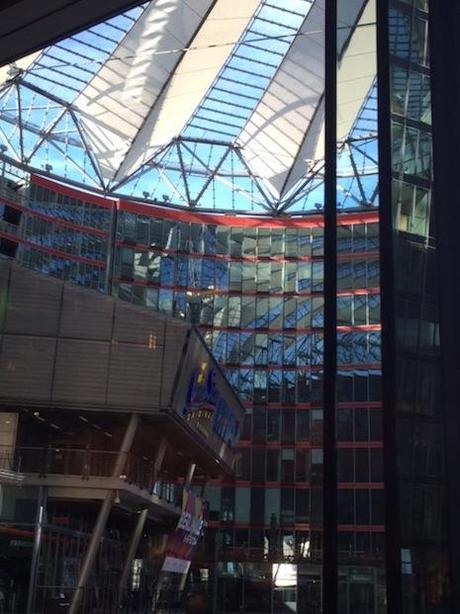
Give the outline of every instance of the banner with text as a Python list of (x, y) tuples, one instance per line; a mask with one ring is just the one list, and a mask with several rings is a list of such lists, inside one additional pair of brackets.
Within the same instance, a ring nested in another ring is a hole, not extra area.
[(189, 568), (193, 552), (200, 538), (204, 526), (206, 522), (207, 512), (206, 504), (201, 497), (196, 496), (193, 492), (184, 489), (182, 503), (182, 513), (175, 531), (170, 536), (167, 543), (162, 571), (183, 574), (187, 573)]

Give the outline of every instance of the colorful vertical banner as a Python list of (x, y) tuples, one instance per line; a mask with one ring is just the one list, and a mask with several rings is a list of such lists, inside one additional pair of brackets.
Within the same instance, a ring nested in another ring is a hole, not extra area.
[(189, 569), (193, 552), (202, 534), (202, 530), (206, 523), (207, 511), (206, 504), (201, 497), (196, 496), (193, 492), (184, 489), (182, 500), (182, 512), (176, 530), (170, 536), (167, 543), (165, 553), (165, 560), (161, 571), (182, 574), (186, 574)]

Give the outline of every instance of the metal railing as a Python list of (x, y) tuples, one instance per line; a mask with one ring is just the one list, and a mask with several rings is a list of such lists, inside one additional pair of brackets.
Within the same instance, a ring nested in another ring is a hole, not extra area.
[(42, 476), (56, 475), (79, 476), (83, 480), (98, 477), (110, 477), (119, 478), (149, 492), (170, 503), (180, 505), (183, 486), (162, 480), (154, 480), (154, 465), (153, 460), (127, 452), (125, 467), (120, 475), (114, 475), (114, 468), (119, 451), (105, 451), (82, 448), (52, 447), (22, 447), (0, 446), (0, 480), (2, 473), (14, 475), (35, 474)]

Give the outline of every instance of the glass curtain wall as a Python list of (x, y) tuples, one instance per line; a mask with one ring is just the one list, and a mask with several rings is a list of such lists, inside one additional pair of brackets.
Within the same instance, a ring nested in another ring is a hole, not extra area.
[(246, 414), (234, 480), (212, 480), (205, 489), (210, 505), (210, 525), (206, 536), (210, 607), (213, 612), (262, 612), (304, 611), (307, 607), (319, 612), (322, 540), (322, 455), (323, 273), (323, 224), (321, 215), (289, 222), (247, 219), (239, 222), (227, 217), (228, 225), (207, 223), (214, 221), (203, 215), (201, 223), (186, 213), (173, 220), (152, 216), (152, 208), (147, 216), (127, 210), (119, 212), (113, 289), (121, 298), (196, 322), (214, 354), (246, 407)]
[[(337, 355), (336, 430), (337, 493), (338, 613), (343, 614), (383, 614), (387, 612), (386, 597), (384, 535), (383, 442), (381, 382), (381, 344), (378, 215), (375, 211), (375, 221), (365, 227), (340, 223), (345, 215), (347, 190), (354, 189), (363, 196), (359, 204), (363, 211), (370, 209), (363, 193), (375, 191), (378, 195), (378, 151), (376, 67), (377, 59), (376, 0), (337, 0), (336, 128), (337, 146), (337, 254), (337, 328), (336, 339)], [(361, 100), (362, 109), (356, 121), (356, 100)], [(347, 179), (352, 173), (358, 186), (347, 185)], [(359, 166), (349, 151), (354, 151), (361, 157)], [(352, 257), (348, 263), (343, 256), (350, 250)], [(358, 245), (364, 246), (364, 253), (357, 249)]]
[(400, 557), (403, 612), (422, 614), (454, 611), (449, 608), (449, 553), (446, 517), (446, 470), (444, 426), (446, 419), (440, 397), (440, 351), (436, 249), (437, 238), (433, 212), (432, 180), (431, 90), (428, 41), (428, 0), (391, 0), (389, 4), (389, 32), (391, 88), (392, 172), (392, 188), (394, 224), (397, 376), (396, 403), (396, 432), (398, 444), (398, 472), (400, 507)]

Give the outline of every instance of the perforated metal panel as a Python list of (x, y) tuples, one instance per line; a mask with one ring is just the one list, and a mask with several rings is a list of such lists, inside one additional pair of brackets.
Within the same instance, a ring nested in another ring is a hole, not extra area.
[(55, 339), (43, 337), (3, 334), (0, 356), (0, 393), (2, 397), (9, 399), (37, 399), (49, 401), (51, 394), (51, 386), (54, 363)]
[(65, 401), (75, 404), (105, 404), (109, 353), (109, 344), (105, 342), (65, 339), (59, 339), (57, 348), (55, 373), (53, 391), (53, 401)]
[(139, 346), (122, 343), (115, 343), (111, 350), (107, 403), (116, 407), (123, 406), (127, 408), (156, 410), (160, 410), (161, 366), (162, 348), (150, 349), (147, 345)]
[(60, 320), (59, 335), (65, 337), (110, 341), (112, 330), (113, 311), (114, 307), (113, 302), (109, 297), (100, 297), (99, 300), (95, 301), (92, 294), (85, 290), (67, 284), (64, 288), (62, 311)]
[(57, 335), (63, 283), (51, 278), (46, 278), (26, 269), (12, 267), (8, 298), (5, 331), (11, 333), (50, 335)]

